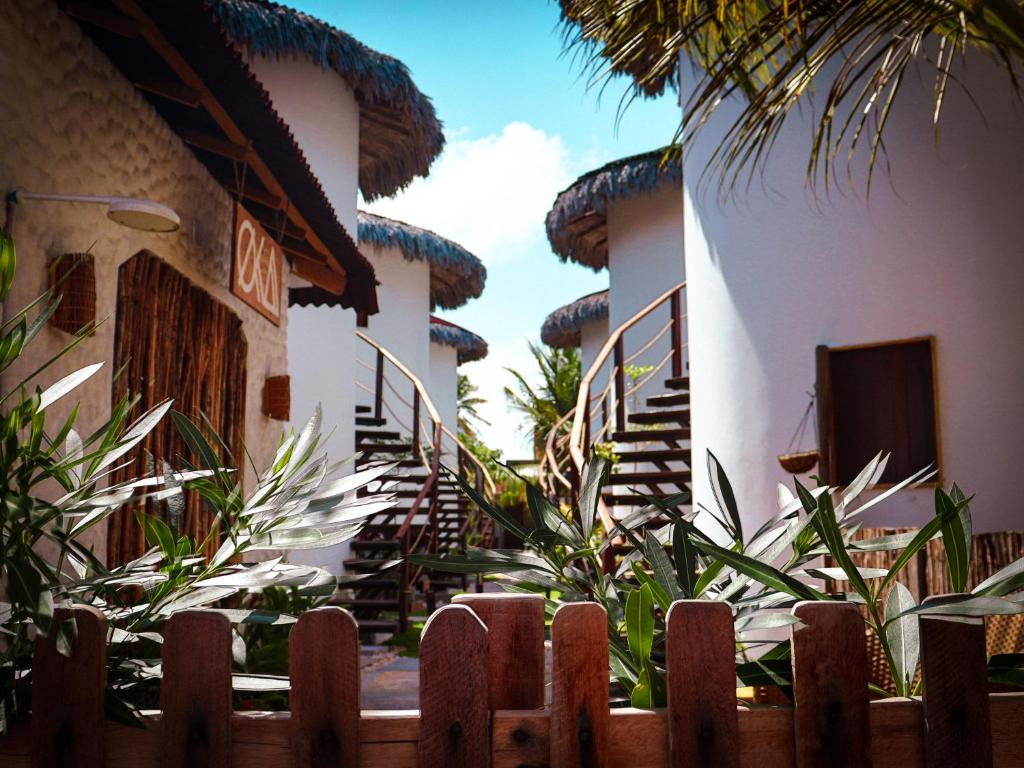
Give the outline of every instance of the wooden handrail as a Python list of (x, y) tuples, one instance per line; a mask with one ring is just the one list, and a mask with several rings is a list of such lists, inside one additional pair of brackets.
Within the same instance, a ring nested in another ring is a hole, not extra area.
[(418, 377), (413, 373), (396, 357), (388, 350), (361, 331), (357, 330), (356, 336), (371, 346), (379, 352), (401, 372), (405, 377), (411, 381), (420, 395), (431, 421), (441, 424), (441, 419), (426, 389)]
[(569, 451), (577, 470), (581, 472), (586, 460), (583, 443), (584, 427), (590, 416), (588, 405), (591, 385), (606, 362), (609, 356), (613, 354), (620, 342), (624, 333), (643, 319), (660, 306), (686, 287), (686, 281), (682, 281), (664, 292), (616, 328), (608, 338), (590, 367), (582, 378), (576, 404), (569, 446)]
[(488, 490), (493, 499), (496, 494), (496, 486), (491, 475), (486, 467), (452, 431), (447, 426), (442, 423), (441, 427), (444, 434), (448, 435), (465, 454), (470, 460), (481, 472)]

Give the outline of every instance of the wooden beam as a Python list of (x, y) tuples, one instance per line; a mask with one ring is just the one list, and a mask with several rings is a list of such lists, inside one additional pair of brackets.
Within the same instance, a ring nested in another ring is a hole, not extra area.
[[(280, 210), (284, 208), (283, 199), (275, 195), (248, 185), (241, 189), (233, 184), (225, 184), (226, 188), (230, 192), (238, 197), (249, 200), (275, 210)], [(302, 232), (309, 232), (303, 227)]]
[[(168, 40), (135, 0), (113, 0), (114, 5), (138, 24), (139, 33), (152, 48), (186, 85), (196, 90), (200, 95), (201, 104), (216, 122), (230, 142), (244, 147), (248, 142), (248, 138), (210, 91), (204, 81), (181, 54)], [(288, 199), (286, 192), (262, 159), (254, 153), (249, 159), (249, 168), (257, 177), (270, 193), (284, 200)], [(329, 250), (295, 206), (288, 206), (288, 216), (296, 225), (305, 229), (312, 245), (326, 254), (331, 254)], [(330, 270), (344, 275), (344, 271), (333, 255), (328, 255), (327, 265)]]
[(249, 154), (247, 146), (238, 144), (197, 131), (186, 129), (178, 129), (177, 132), (184, 142), (199, 149), (239, 162), (244, 162)]
[(187, 86), (173, 81), (141, 77), (134, 77), (133, 82), (137, 88), (144, 91), (192, 108), (198, 108), (200, 104), (200, 97), (198, 92)]
[[(278, 221), (262, 213), (256, 213), (246, 208), (250, 215), (260, 223), (271, 235), (276, 237), (282, 231), (282, 224)], [(292, 222), (285, 220), (283, 227), (284, 235), (297, 240), (304, 241), (306, 237), (306, 231), (298, 228)], [(326, 261), (326, 256), (321, 260)]]
[(65, 13), (77, 20), (108, 31), (127, 39), (136, 39), (139, 35), (139, 26), (136, 21), (124, 15), (96, 5), (78, 0), (68, 0), (62, 6)]
[(322, 265), (311, 261), (285, 248), (284, 249), (285, 254), (293, 258), (292, 271), (295, 275), (312, 283), (334, 295), (341, 295), (344, 291), (347, 284), (347, 278), (345, 274), (336, 272)]

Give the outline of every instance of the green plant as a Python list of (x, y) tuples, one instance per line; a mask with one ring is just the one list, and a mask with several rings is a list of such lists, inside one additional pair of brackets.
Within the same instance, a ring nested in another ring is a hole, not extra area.
[[(737, 676), (748, 685), (789, 685), (789, 643), (759, 636), (798, 623), (789, 610), (797, 601), (847, 599), (864, 605), (867, 629), (879, 637), (897, 692), (911, 694), (917, 661), (916, 632), (918, 615), (929, 612), (974, 615), (1023, 612), (1024, 602), (1006, 596), (1024, 587), (1024, 558), (981, 583), (969, 594), (918, 607), (895, 579), (926, 543), (941, 537), (956, 588), (965, 589), (971, 528), (969, 502), (955, 485), (949, 492), (936, 488), (936, 515), (916, 533), (854, 541), (859, 516), (903, 489), (924, 483), (934, 474), (928, 468), (864, 501), (859, 497), (875, 485), (885, 468), (887, 457), (876, 456), (847, 488), (804, 488), (797, 482), (794, 494), (780, 484), (779, 511), (750, 536), (746, 535), (728, 476), (710, 451), (706, 461), (716, 507), (685, 514), (678, 511), (687, 494), (649, 499), (650, 504), (628, 515), (606, 534), (599, 530), (597, 507), (609, 465), (594, 457), (584, 471), (579, 504), (570, 516), (563, 515), (535, 488), (527, 484), (527, 496), (536, 527), (526, 531), (516, 520), (463, 485), (463, 489), (489, 516), (525, 541), (525, 551), (468, 550), (465, 554), (414, 557), (416, 563), (451, 572), (503, 574), (504, 589), (548, 593), (550, 611), (559, 603), (585, 600), (600, 603), (607, 612), (611, 673), (637, 707), (664, 704), (663, 626), (670, 604), (677, 599), (707, 599), (727, 602), (732, 606), (737, 640)], [(854, 566), (851, 555), (876, 550), (900, 551), (893, 567), (884, 572)], [(634, 549), (606, 573), (602, 568), (602, 558), (617, 536), (628, 540)], [(821, 581), (847, 581), (849, 590), (825, 595)], [(840, 566), (820, 567), (816, 561), (828, 553)]]
[(462, 435), (471, 436), (477, 438), (477, 426), (481, 424), (486, 425), (490, 424), (479, 414), (478, 407), (487, 403), (486, 399), (477, 395), (478, 387), (474, 385), (466, 374), (459, 373), (457, 381), (458, 432)]
[[(102, 364), (91, 365), (64, 376), (45, 390), (33, 384), (39, 375), (61, 361), (68, 351), (88, 338), (92, 328), (85, 328), (55, 355), (0, 396), (0, 580), (8, 602), (0, 602), (0, 734), (30, 711), (32, 636), (56, 633), (57, 649), (68, 653), (75, 629), (73, 620), (53, 622), (55, 607), (85, 603), (102, 611), (110, 627), (108, 655), (108, 716), (133, 723), (138, 709), (155, 703), (162, 625), (176, 611), (203, 606), (224, 613), (234, 624), (287, 624), (295, 618), (273, 610), (224, 607), (225, 601), (275, 586), (295, 588), (304, 595), (332, 594), (336, 578), (322, 569), (287, 564), (280, 556), (259, 562), (244, 562), (246, 557), (264, 551), (328, 546), (355, 536), (366, 518), (394, 504), (393, 497), (376, 495), (357, 498), (355, 492), (392, 468), (384, 465), (345, 477), (318, 452), (321, 418), (319, 406), (300, 434), (287, 437), (247, 498), (242, 495), (236, 473), (199, 427), (182, 414), (171, 415), (194, 459), (179, 470), (167, 468), (160, 474), (109, 484), (111, 474), (171, 409), (169, 400), (128, 423), (134, 403), (126, 399), (116, 404), (106, 425), (83, 437), (76, 430), (78, 406), (52, 432), (47, 422), (52, 406), (94, 375)], [(82, 542), (82, 536), (124, 505), (148, 499), (167, 503), (186, 491), (199, 494), (215, 513), (216, 554), (208, 561), (202, 554), (208, 542), (181, 536), (158, 517), (138, 513), (149, 549), (140, 559), (110, 569)], [(47, 293), (0, 326), (0, 372), (8, 371), (51, 316), (60, 299)], [(5, 236), (0, 239), (0, 301), (7, 298), (15, 268), (13, 243)], [(286, 688), (286, 681), (236, 675), (236, 689)]]
[(529, 348), (537, 367), (541, 382), (540, 386), (536, 388), (530, 384), (526, 375), (511, 369), (505, 369), (515, 378), (515, 389), (506, 386), (505, 392), (510, 405), (526, 417), (526, 430), (532, 438), (536, 457), (542, 454), (547, 436), (557, 421), (575, 407), (581, 376), (581, 366), (578, 348), (557, 349), (530, 343)]

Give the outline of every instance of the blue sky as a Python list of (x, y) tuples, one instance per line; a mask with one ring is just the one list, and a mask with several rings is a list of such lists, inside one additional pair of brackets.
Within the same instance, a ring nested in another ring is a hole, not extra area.
[(607, 286), (607, 275), (563, 263), (551, 252), (542, 224), (556, 194), (580, 174), (613, 159), (662, 146), (671, 139), (679, 117), (674, 95), (632, 104), (620, 117), (619, 104), (626, 82), (617, 80), (604, 89), (588, 88), (579, 63), (563, 53), (558, 5), (542, 0), (489, 1), (473, 0), (293, 0), (295, 6), (344, 30), (375, 49), (396, 56), (408, 66), (418, 87), (433, 99), (449, 143), (426, 180), (418, 181), (394, 198), (367, 206), (370, 210), (432, 229), (466, 246), (488, 265), (488, 281), (482, 297), (443, 316), (482, 335), (490, 345), (489, 359), (462, 367), (489, 401), (483, 412), (492, 425), (482, 431), (486, 441), (512, 459), (530, 454), (516, 414), (507, 409), (501, 387), (511, 382), (503, 367), (531, 369), (527, 340), (536, 340), (546, 313), (583, 295)]

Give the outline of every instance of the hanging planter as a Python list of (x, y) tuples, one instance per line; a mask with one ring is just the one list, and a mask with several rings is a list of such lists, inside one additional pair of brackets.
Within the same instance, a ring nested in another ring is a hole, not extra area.
[(817, 465), (820, 457), (818, 448), (794, 451), (794, 447), (802, 443), (808, 423), (814, 418), (814, 427), (815, 439), (817, 443), (817, 422), (814, 410), (815, 402), (815, 392), (809, 392), (810, 400), (785, 453), (778, 456), (778, 460), (783, 469), (787, 472), (794, 475), (807, 473)]

